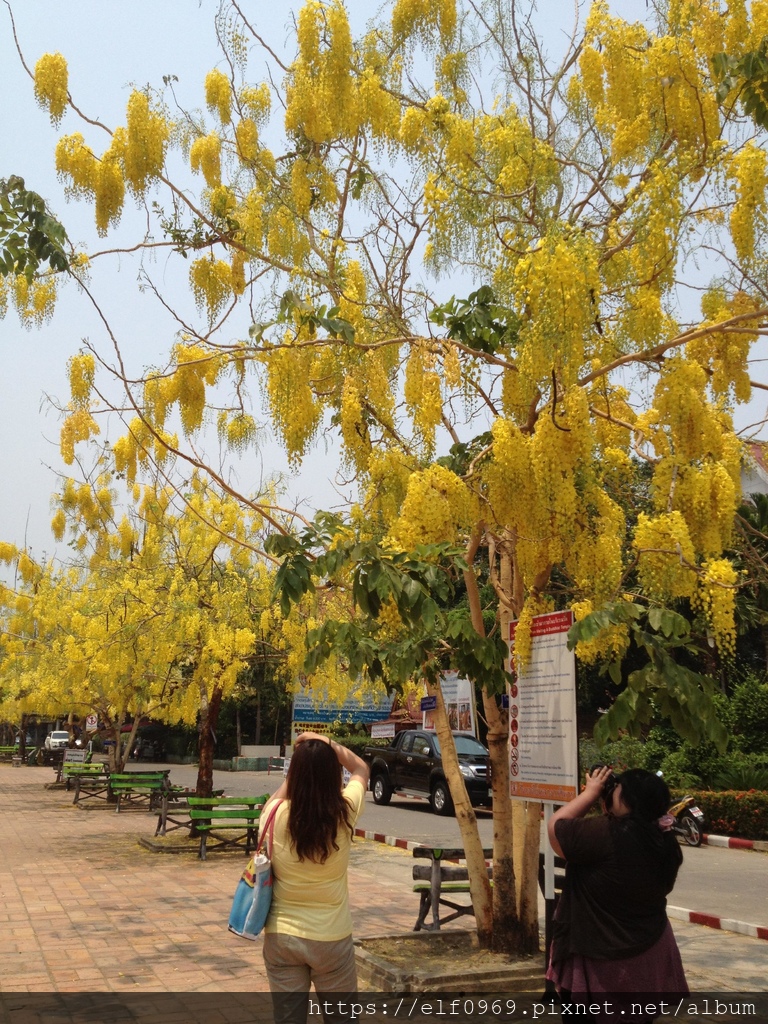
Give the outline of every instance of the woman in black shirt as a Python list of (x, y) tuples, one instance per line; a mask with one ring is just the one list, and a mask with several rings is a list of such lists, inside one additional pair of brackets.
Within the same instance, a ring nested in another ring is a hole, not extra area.
[[(671, 798), (665, 781), (651, 772), (633, 768), (617, 778), (609, 767), (598, 767), (588, 774), (584, 791), (552, 815), (547, 829), (552, 847), (567, 860), (565, 886), (555, 917), (548, 975), (560, 992), (574, 996), (619, 993), (644, 993), (685, 994), (688, 990), (680, 955), (666, 912), (666, 896), (672, 890), (683, 855), (671, 827), (673, 820), (667, 813)], [(601, 816), (584, 817), (601, 796), (605, 813)]]

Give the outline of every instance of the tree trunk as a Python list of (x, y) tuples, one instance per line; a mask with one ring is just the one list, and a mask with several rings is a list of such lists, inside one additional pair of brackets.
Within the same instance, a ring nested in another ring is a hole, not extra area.
[(20, 721), (19, 744), (19, 749), (18, 753), (23, 763), (26, 759), (26, 740), (27, 716), (22, 712)]
[(469, 879), (470, 893), (475, 915), (480, 946), (491, 948), (493, 938), (493, 907), (491, 889), (475, 814), (468, 796), (464, 779), (461, 774), (453, 736), (446, 712), (441, 688), (427, 682), (428, 693), (436, 698), (435, 726), (440, 745), (443, 770), (450, 790), (463, 843)]
[[(532, 954), (539, 952), (538, 899), (538, 872), (539, 868), (541, 804), (509, 798), (508, 715), (505, 714), (504, 778), (508, 803), (510, 804), (514, 887), (517, 918), (515, 923), (517, 951)], [(519, 574), (515, 572), (513, 553), (515, 540), (509, 537), (509, 543), (500, 550), (500, 581), (502, 592), (507, 600), (500, 604), (500, 623), (503, 638), (508, 638), (510, 621), (519, 614), (523, 591)], [(508, 670), (513, 671), (511, 662)]]
[(211, 796), (213, 791), (213, 758), (215, 742), (215, 733), (222, 701), (222, 689), (216, 684), (209, 699), (202, 686), (199, 743), (198, 741), (199, 764), (196, 788), (196, 795), (200, 797)]
[(256, 717), (255, 740), (256, 745), (261, 745), (262, 721), (261, 694), (257, 691), (256, 698)]

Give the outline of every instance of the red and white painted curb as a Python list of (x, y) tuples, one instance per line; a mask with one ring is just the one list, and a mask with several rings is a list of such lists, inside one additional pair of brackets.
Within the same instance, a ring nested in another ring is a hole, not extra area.
[[(671, 918), (705, 926), (715, 929), (735, 932), (759, 939), (768, 940), (768, 927), (707, 914), (673, 906), (667, 906), (667, 914)], [(720, 836), (711, 836), (704, 834), (703, 843), (711, 846), (768, 851), (768, 842), (746, 840)], [(376, 832), (356, 828), (354, 836), (409, 851), (422, 844)]]
[(768, 940), (768, 927), (716, 916), (672, 906), (667, 906), (667, 914), (671, 918), (705, 926), (715, 929), (736, 932), (760, 939)]
[(724, 847), (738, 849), (742, 849), (757, 850), (763, 852), (768, 851), (768, 841), (756, 841), (724, 836), (710, 835), (705, 834), (703, 837), (703, 843), (715, 847)]
[(361, 829), (355, 829), (354, 834), (356, 837), (365, 839), (406, 850), (411, 851), (416, 847), (424, 844), (393, 837), (385, 834)]

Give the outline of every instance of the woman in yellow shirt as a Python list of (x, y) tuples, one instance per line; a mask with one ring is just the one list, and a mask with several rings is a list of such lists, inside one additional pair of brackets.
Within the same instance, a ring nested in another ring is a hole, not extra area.
[[(319, 997), (329, 993), (352, 993), (358, 990), (347, 884), (350, 847), (356, 822), (362, 810), (369, 777), (368, 765), (350, 750), (324, 736), (307, 731), (297, 737), (286, 780), (263, 809), (261, 821), (267, 821), (274, 800), (282, 800), (275, 815), (272, 848), (273, 898), (265, 930), (263, 953), (277, 1024), (306, 1019), (309, 986), (313, 983)], [(351, 772), (350, 782), (342, 789), (342, 768)]]

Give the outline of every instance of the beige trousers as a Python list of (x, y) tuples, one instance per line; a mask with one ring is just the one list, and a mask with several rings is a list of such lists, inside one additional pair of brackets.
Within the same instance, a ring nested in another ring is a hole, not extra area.
[[(349, 994), (357, 992), (357, 981), (354, 948), (351, 935), (336, 941), (313, 940), (280, 933), (265, 933), (263, 949), (264, 961), (272, 995), (275, 1024), (305, 1024), (310, 986), (314, 985), (320, 1002), (325, 994)], [(338, 1018), (326, 1013), (325, 1020), (329, 1022)]]

